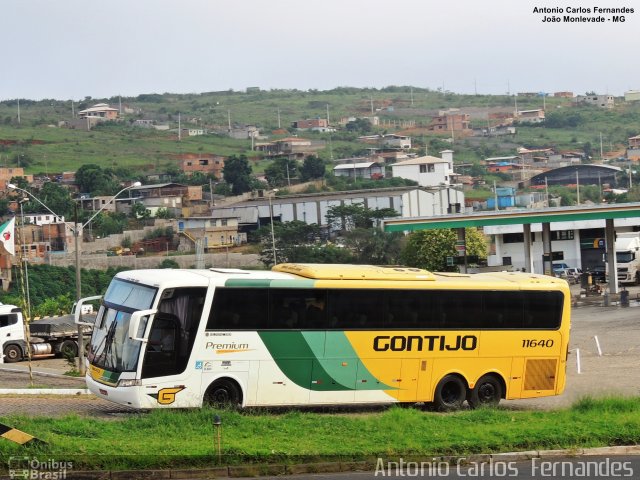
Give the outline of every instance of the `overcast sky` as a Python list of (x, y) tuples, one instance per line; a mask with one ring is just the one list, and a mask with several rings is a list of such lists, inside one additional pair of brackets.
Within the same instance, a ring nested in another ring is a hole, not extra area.
[[(0, 77), (0, 99), (25, 98), (81, 99), (88, 95), (95, 98), (146, 93), (194, 93), (251, 87), (270, 88), (329, 89), (339, 86), (374, 87), (397, 85), (447, 89), (453, 92), (503, 94), (508, 92), (567, 90), (582, 94), (589, 91), (619, 95), (630, 89), (640, 89), (640, 64), (636, 58), (640, 40), (640, 0), (601, 0), (593, 3), (582, 0), (531, 1), (527, 0), (323, 0), (315, 2), (300, 0), (0, 0), (2, 59)], [(587, 24), (541, 23), (543, 15), (533, 13), (533, 7), (578, 7), (587, 3), (608, 7), (629, 7), (637, 10), (622, 23)]]

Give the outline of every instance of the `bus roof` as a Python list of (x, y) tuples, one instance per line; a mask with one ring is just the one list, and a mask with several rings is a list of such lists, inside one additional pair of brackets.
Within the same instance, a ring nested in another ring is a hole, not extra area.
[(546, 275), (516, 272), (496, 272), (472, 274), (463, 274), (448, 272), (433, 273), (426, 270), (411, 267), (337, 264), (309, 264), (287, 263), (277, 265), (270, 271), (214, 268), (208, 269), (163, 269), (123, 271), (117, 274), (117, 278), (160, 288), (197, 287), (206, 287), (211, 285), (238, 287), (242, 286), (296, 288), (399, 288), (470, 289), (532, 289), (569, 290), (566, 281)]
[(310, 279), (325, 280), (387, 280), (404, 281), (427, 280), (435, 280), (434, 275), (429, 271), (417, 268), (398, 266), (354, 265), (336, 264), (302, 264), (286, 263), (274, 266), (272, 271), (284, 272), (293, 274)]

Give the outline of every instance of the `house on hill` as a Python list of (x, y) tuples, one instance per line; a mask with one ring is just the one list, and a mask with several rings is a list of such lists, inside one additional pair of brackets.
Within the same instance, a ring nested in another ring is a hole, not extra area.
[(112, 108), (107, 104), (101, 103), (93, 106), (84, 110), (79, 111), (78, 114), (79, 118), (83, 119), (88, 118), (94, 118), (104, 120), (114, 120), (118, 118), (119, 109)]
[(449, 150), (441, 151), (442, 158), (430, 156), (425, 156), (414, 158), (396, 163), (391, 165), (393, 177), (398, 177), (416, 181), (419, 185), (424, 187), (431, 186), (450, 185), (452, 182), (452, 177), (456, 176), (453, 170), (453, 151)]

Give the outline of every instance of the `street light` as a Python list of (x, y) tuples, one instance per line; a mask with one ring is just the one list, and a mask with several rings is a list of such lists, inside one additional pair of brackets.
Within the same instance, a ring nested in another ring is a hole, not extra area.
[[(273, 208), (271, 199), (271, 195), (268, 195), (269, 204), (269, 208), (271, 227), (272, 247), (273, 253), (274, 267), (277, 263), (276, 250), (275, 236), (274, 231)], [(274, 189), (269, 193), (277, 194), (278, 189)]]
[[(20, 191), (26, 194), (37, 202), (72, 231), (74, 235), (75, 251), (76, 277), (76, 300), (78, 301), (82, 298), (81, 289), (81, 276), (80, 253), (80, 247), (78, 239), (80, 232), (101, 212), (122, 193), (132, 188), (141, 186), (141, 182), (134, 182), (133, 184), (122, 189), (111, 198), (83, 224), (78, 223), (76, 206), (76, 217), (74, 223), (74, 228), (68, 227), (67, 223), (58, 215), (32, 193), (13, 184), (9, 183), (7, 187), (12, 190)], [(85, 376), (84, 352), (83, 325), (78, 325), (78, 370), (81, 376)]]

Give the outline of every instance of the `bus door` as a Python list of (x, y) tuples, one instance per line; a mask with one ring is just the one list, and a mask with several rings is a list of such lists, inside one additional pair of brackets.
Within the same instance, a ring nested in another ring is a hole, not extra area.
[(141, 367), (142, 395), (149, 397), (161, 405), (171, 405), (177, 407), (198, 406), (201, 402), (201, 372), (188, 367), (194, 342), (200, 321), (206, 292), (206, 288), (184, 288), (180, 289), (169, 289), (164, 291), (157, 311), (148, 330), (147, 340)]

